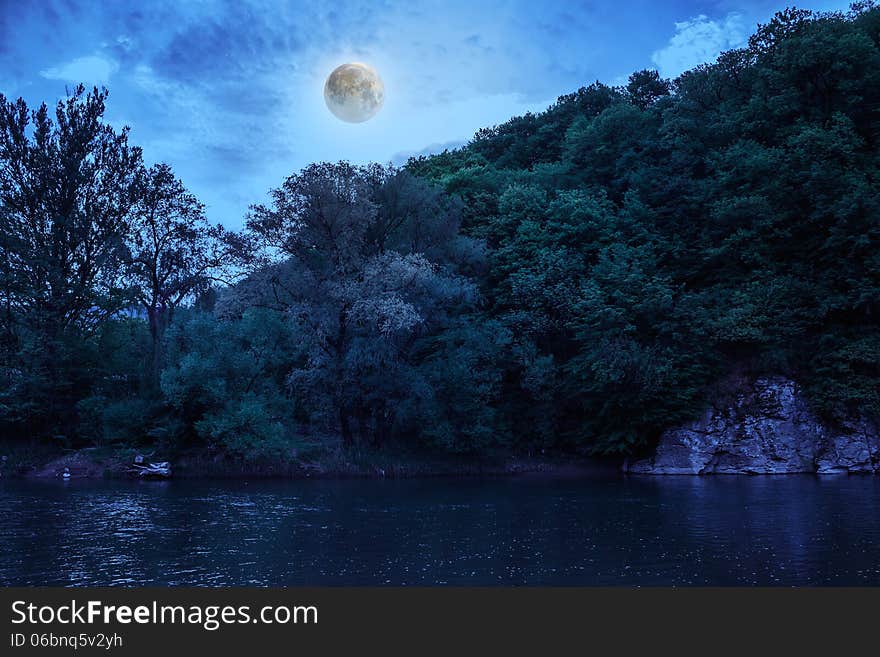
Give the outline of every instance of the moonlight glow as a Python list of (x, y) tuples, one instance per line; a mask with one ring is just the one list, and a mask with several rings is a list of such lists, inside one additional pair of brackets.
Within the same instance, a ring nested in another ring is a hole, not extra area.
[(373, 117), (382, 107), (384, 100), (384, 85), (376, 70), (366, 64), (354, 62), (342, 65), (333, 70), (327, 79), (324, 88), (325, 102), (332, 113), (343, 121), (355, 123), (363, 122)]

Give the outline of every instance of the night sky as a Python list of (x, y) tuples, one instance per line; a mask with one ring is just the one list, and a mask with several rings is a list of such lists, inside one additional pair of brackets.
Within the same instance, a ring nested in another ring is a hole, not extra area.
[[(77, 82), (107, 86), (110, 91), (107, 119), (115, 126), (130, 125), (132, 142), (143, 146), (146, 162), (166, 161), (207, 206), (209, 219), (237, 229), (250, 203), (265, 201), (267, 190), (310, 162), (322, 160), (401, 162), (409, 155), (464, 144), (475, 131), (526, 111), (543, 109), (560, 95), (596, 80), (619, 85), (634, 69), (653, 68), (670, 77), (744, 43), (755, 26), (786, 5), (782, 0), (674, 1), (667, 2), (604, 0), (581, 2), (475, 0), (356, 2), (185, 1), (98, 2), (0, 0), (0, 91), (10, 97), (23, 96), (29, 103), (54, 102)], [(363, 61), (377, 68), (386, 85), (385, 107), (375, 118), (363, 124), (344, 124), (325, 108), (321, 87), (332, 68), (348, 61)], [(814, 9), (845, 9), (849, 3), (821, 0), (805, 6)]]

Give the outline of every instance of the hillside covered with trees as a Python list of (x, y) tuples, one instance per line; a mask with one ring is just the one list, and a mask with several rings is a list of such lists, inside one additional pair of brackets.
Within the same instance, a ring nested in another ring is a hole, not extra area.
[(697, 414), (720, 382), (735, 374), (786, 374), (803, 385), (816, 411), (831, 423), (853, 415), (880, 416), (880, 10), (862, 2), (846, 15), (787, 10), (756, 31), (747, 45), (669, 81), (648, 70), (634, 73), (623, 88), (596, 83), (562, 97), (544, 112), (479, 131), (467, 147), (409, 161), (404, 168), (320, 163), (293, 174), (250, 212), (243, 232), (209, 225), (202, 206), (166, 165), (144, 166), (140, 150), (102, 120), (107, 91), (78, 89), (53, 112), (0, 97), (0, 440), (72, 447), (99, 445), (210, 452), (234, 459), (291, 459), (308, 452), (366, 449), (457, 454), (476, 458), (490, 453), (625, 454), (645, 448), (664, 430)]

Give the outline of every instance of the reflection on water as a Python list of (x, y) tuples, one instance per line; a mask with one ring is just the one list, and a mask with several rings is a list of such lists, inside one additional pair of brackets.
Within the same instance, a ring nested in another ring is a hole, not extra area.
[(192, 482), (3, 482), (0, 486), (0, 585), (341, 585), (382, 584), (537, 585), (733, 585), (880, 584), (880, 477), (683, 477), (544, 480), (307, 481), (239, 484)]

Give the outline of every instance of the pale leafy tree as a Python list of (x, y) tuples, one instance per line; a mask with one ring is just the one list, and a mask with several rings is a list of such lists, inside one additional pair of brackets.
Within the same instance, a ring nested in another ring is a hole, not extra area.
[(330, 419), (346, 445), (352, 445), (356, 433), (378, 445), (389, 433), (395, 418), (395, 403), (418, 387), (416, 371), (411, 366), (410, 353), (417, 338), (441, 321), (446, 310), (473, 298), (474, 292), (469, 282), (427, 257), (448, 247), (457, 230), (457, 206), (444, 202), (435, 190), (405, 173), (377, 166), (362, 168), (343, 163), (313, 165), (293, 176), (272, 193), (273, 206), (255, 206), (247, 226), (255, 242), (265, 246), (263, 256), (277, 262), (257, 272), (237, 288), (230, 305), (269, 305), (285, 312), (303, 336), (303, 357), (294, 364), (289, 382), (307, 398), (317, 418)]
[(157, 387), (161, 364), (161, 341), (177, 307), (209, 289), (216, 282), (224, 280), (230, 260), (222, 226), (211, 226), (204, 215), (204, 206), (182, 185), (167, 164), (158, 164), (146, 171), (138, 202), (134, 210), (134, 219), (129, 238), (128, 274), (134, 296), (146, 315), (150, 331), (152, 349), (147, 380), (153, 389)]

